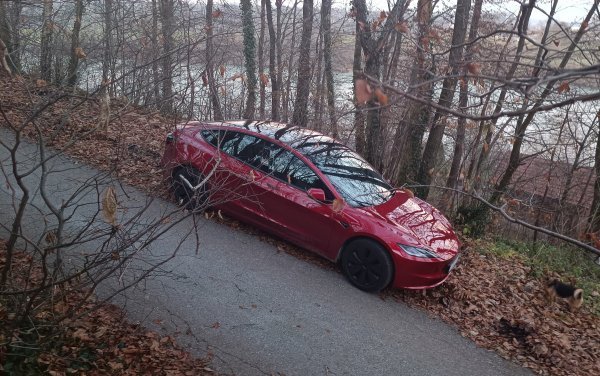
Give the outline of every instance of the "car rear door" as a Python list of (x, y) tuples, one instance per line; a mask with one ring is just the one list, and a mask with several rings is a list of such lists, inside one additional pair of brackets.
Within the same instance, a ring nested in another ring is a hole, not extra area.
[(256, 149), (257, 138), (240, 132), (228, 130), (204, 130), (201, 136), (218, 149), (215, 159), (218, 166), (215, 170), (211, 179), (211, 189), (214, 193), (211, 201), (216, 206), (223, 209), (230, 214), (240, 219), (255, 223), (261, 216), (258, 212), (260, 207), (254, 198), (257, 194), (255, 185), (256, 173), (254, 169), (242, 160), (241, 156), (247, 155)]

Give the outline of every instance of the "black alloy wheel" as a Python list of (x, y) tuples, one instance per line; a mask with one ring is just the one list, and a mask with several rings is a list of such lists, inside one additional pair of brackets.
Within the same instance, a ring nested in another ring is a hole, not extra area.
[(376, 241), (368, 239), (358, 239), (351, 242), (344, 247), (341, 257), (341, 266), (343, 273), (350, 282), (356, 287), (367, 292), (378, 292), (388, 286), (392, 280), (394, 272), (394, 268), (391, 257), (386, 249)]
[(206, 207), (208, 199), (208, 189), (206, 184), (196, 189), (194, 189), (204, 178), (202, 174), (197, 170), (190, 166), (186, 166), (175, 169), (172, 177), (173, 179), (172, 188), (177, 204), (189, 210), (202, 210)]

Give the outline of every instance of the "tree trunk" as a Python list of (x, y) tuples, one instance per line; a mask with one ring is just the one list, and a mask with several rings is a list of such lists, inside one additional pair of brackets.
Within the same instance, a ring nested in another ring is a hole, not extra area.
[[(394, 4), (393, 8), (387, 16), (384, 24), (379, 26), (380, 28), (377, 38), (371, 28), (367, 18), (368, 13), (365, 0), (353, 0), (353, 4), (356, 11), (356, 21), (359, 26), (358, 33), (365, 58), (365, 73), (374, 79), (379, 81), (381, 74), (381, 60), (382, 51), (389, 39), (390, 35), (394, 28), (404, 9), (405, 0), (397, 0)], [(377, 167), (381, 167), (381, 158), (382, 148), (380, 144), (381, 128), (381, 109), (378, 103), (373, 99), (366, 104), (371, 108), (367, 114), (365, 134), (365, 145), (364, 156), (370, 163)]]
[(594, 172), (595, 174), (593, 199), (590, 210), (588, 222), (589, 222), (589, 230), (588, 232), (597, 234), (600, 230), (600, 135), (597, 139), (594, 161)]
[(292, 117), (292, 124), (305, 127), (308, 121), (308, 102), (310, 86), (311, 63), (310, 56), (310, 48), (312, 32), (313, 18), (313, 0), (304, 0), (303, 5), (303, 20), (302, 33), (299, 53), (296, 96), (294, 106), (294, 111)]
[(260, 91), (259, 96), (259, 115), (260, 119), (264, 119), (265, 115), (265, 105), (266, 87), (264, 79), (264, 49), (265, 29), (266, 25), (265, 20), (265, 2), (268, 0), (261, 0), (260, 2), (261, 6), (260, 11), (260, 29), (259, 33), (258, 56), (258, 66)]
[(80, 58), (84, 58), (85, 56), (80, 46), (80, 42), (79, 38), (81, 26), (81, 22), (83, 15), (84, 7), (83, 0), (76, 0), (75, 7), (75, 19), (73, 28), (71, 36), (71, 55), (69, 63), (67, 79), (67, 85), (74, 87), (77, 82), (77, 72)]
[(312, 99), (313, 103), (310, 107), (313, 113), (312, 122), (312, 128), (320, 132), (323, 132), (322, 128), (323, 100), (322, 102), (324, 87), (322, 77), (322, 64), (323, 58), (322, 41), (323, 43), (322, 34), (322, 30), (320, 26), (316, 40), (315, 47), (315, 56), (312, 60), (311, 72), (310, 77), (315, 77), (315, 82), (313, 92), (313, 97)]
[(40, 51), (41, 49), (40, 62), (40, 78), (46, 81), (51, 81), (52, 75), (52, 62), (53, 56), (52, 52), (53, 32), (54, 25), (53, 24), (53, 0), (43, 0), (43, 6), (42, 17), (43, 21)]
[(161, 106), (162, 112), (165, 114), (174, 114), (173, 89), (172, 62), (173, 58), (172, 57), (174, 46), (174, 30), (175, 26), (174, 17), (174, 0), (161, 0), (161, 6), (160, 8), (162, 24), (163, 49), (162, 66), (162, 92), (163, 102)]
[[(272, 107), (272, 119), (276, 121), (280, 121), (280, 107), (283, 99), (282, 98), (283, 71), (282, 52), (282, 22), (281, 18), (282, 14), (282, 0), (275, 0), (276, 8), (276, 57), (277, 66), (276, 70), (277, 74), (276, 80), (277, 86), (277, 90), (273, 85), (273, 78), (271, 78), (272, 86)], [(275, 103), (277, 103), (277, 107), (275, 110)], [(270, 0), (266, 0), (268, 1), (270, 8)], [(271, 38), (271, 29), (270, 32), (269, 30)]]
[(324, 73), (326, 84), (327, 106), (328, 108), (330, 128), (332, 136), (337, 137), (338, 133), (336, 116), (335, 111), (335, 91), (332, 64), (332, 49), (331, 26), (331, 10), (332, 0), (322, 0), (321, 15), (321, 19), (323, 38)]
[(284, 116), (284, 122), (288, 122), (289, 116), (290, 94), (291, 88), (291, 84), (293, 73), (294, 53), (296, 49), (295, 47), (296, 31), (297, 9), (298, 0), (296, 0), (294, 4), (293, 10), (292, 27), (292, 31), (291, 42), (289, 47), (290, 51), (288, 62), (286, 88), (285, 93), (282, 100), (283, 104)]
[(7, 72), (16, 71), (20, 71), (20, 35), (19, 31), (20, 17), (22, 6), (21, 0), (17, 0), (9, 4), (12, 6), (7, 9), (7, 3), (2, 1), (0, 4), (0, 40), (4, 41), (5, 47), (2, 52), (3, 64), (4, 67)]
[[(447, 188), (456, 189), (459, 178), (464, 151), (466, 121), (466, 117), (460, 117), (458, 121), (455, 145), (450, 172), (446, 184)], [(477, 36), (482, 7), (483, 0), (476, 0), (474, 6), (470, 28), (468, 41), (469, 43), (465, 51), (464, 66), (468, 65), (472, 59), (472, 50), (473, 44)], [(468, 103), (468, 79), (465, 71), (463, 78), (460, 84), (459, 103), (459, 109), (466, 115)], [(447, 198), (446, 202), (450, 201)]]
[[(444, 79), (438, 105), (444, 107), (449, 107), (452, 103), (457, 82), (456, 78), (459, 72), (462, 58), (463, 46), (467, 31), (468, 21), (471, 3), (471, 0), (457, 0), (457, 7), (455, 15), (454, 26), (452, 40), (452, 46), (449, 55), (448, 64), (451, 69), (451, 74)], [(443, 149), (442, 143), (446, 122), (441, 119), (445, 112), (441, 110), (437, 110), (434, 116), (431, 128), (423, 154), (417, 178), (418, 183), (424, 186), (416, 189), (416, 192), (421, 198), (426, 199), (429, 192), (429, 185), (432, 179), (432, 170), (436, 162), (438, 151)]]
[[(416, 102), (411, 104), (405, 114), (399, 122), (394, 139), (393, 152), (398, 154), (398, 159), (395, 177), (395, 183), (402, 184), (414, 181), (421, 156), (422, 141), (429, 118), (429, 110), (426, 105)], [(414, 95), (425, 100), (431, 90), (431, 84), (425, 85), (429, 78), (431, 69), (426, 65), (426, 54), (429, 50), (429, 43), (428, 38), (430, 27), (432, 8), (431, 0), (419, 0), (417, 4), (416, 16), (417, 26), (417, 44), (415, 57), (411, 71), (411, 77), (409, 86), (415, 88)]]
[(240, 0), (240, 6), (242, 13), (244, 56), (245, 60), (246, 76), (247, 94), (245, 108), (243, 117), (246, 119), (253, 119), (255, 115), (257, 82), (256, 71), (256, 45), (255, 30), (252, 12), (252, 4), (250, 0)]
[[(365, 137), (365, 118), (364, 113), (360, 108), (355, 111), (354, 123), (355, 137), (355, 149), (360, 154), (364, 154), (366, 142)], [(353, 83), (354, 103), (357, 103), (356, 92), (356, 81), (360, 77), (359, 73), (362, 69), (362, 49), (359, 36), (360, 28), (359, 24), (356, 23), (354, 54), (353, 59)]]
[(208, 83), (209, 93), (213, 116), (213, 120), (219, 121), (223, 120), (223, 116), (215, 81), (214, 62), (213, 31), (213, 0), (207, 0), (206, 11), (206, 27), (207, 31), (206, 50), (206, 75)]
[[(154, 98), (153, 99), (154, 105), (158, 105), (160, 101), (160, 75), (157, 56), (161, 55), (160, 54), (160, 50), (158, 42), (159, 33), (158, 26), (158, 21), (159, 17), (158, 12), (157, 0), (152, 0), (152, 22), (151, 39), (153, 56), (152, 57), (152, 71), (153, 81), (154, 81), (152, 85)], [(105, 0), (108, 1), (113, 1), (111, 0)]]
[[(265, 0), (266, 11), (269, 36), (269, 72), (272, 90), (271, 97), (272, 101), (271, 106), (271, 119), (274, 121), (279, 121), (280, 92), (279, 87), (281, 72), (279, 71), (279, 67), (281, 60), (277, 50), (277, 40), (278, 36), (275, 32), (275, 28), (273, 22), (272, 9), (270, 0)], [(278, 62), (276, 69), (276, 57)]]
[[(497, 118), (488, 123), (480, 122), (480, 129), (485, 130), (486, 133), (479, 157), (476, 163), (474, 161), (469, 170), (469, 180), (473, 175), (475, 178), (475, 183), (472, 188), (475, 190), (479, 189), (481, 183), (480, 174), (483, 164), (487, 158), (491, 147), (491, 143), (494, 131), (498, 118)], [(517, 69), (520, 65), (520, 61), (525, 44), (527, 36), (526, 37), (530, 17), (535, 1), (531, 1), (528, 7), (521, 7), (521, 14), (516, 23), (522, 27), (514, 59), (505, 78), (507, 81), (512, 79)], [(493, 113), (498, 113), (502, 110), (507, 93), (507, 89), (505, 86), (501, 91), (495, 106)], [(554, 19), (551, 17), (546, 27), (548, 28), (548, 24)], [(554, 7), (551, 11), (551, 15), (553, 15)], [(475, 167), (473, 170), (473, 164)]]

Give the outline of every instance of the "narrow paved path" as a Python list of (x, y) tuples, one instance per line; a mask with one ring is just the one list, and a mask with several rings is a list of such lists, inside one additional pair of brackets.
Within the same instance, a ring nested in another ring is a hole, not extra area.
[[(394, 301), (383, 301), (376, 295), (363, 293), (349, 285), (339, 273), (324, 269), (280, 252), (273, 246), (261, 241), (257, 237), (202, 219), (199, 226), (200, 251), (196, 255), (193, 236), (186, 240), (176, 257), (165, 266), (160, 274), (117, 298), (117, 302), (125, 308), (131, 321), (139, 321), (151, 328), (176, 335), (179, 342), (195, 354), (204, 355), (208, 352), (214, 354), (214, 367), (221, 372), (249, 375), (273, 374), (300, 375), (504, 375), (530, 374), (526, 370), (511, 363), (461, 337), (455, 329), (421, 312)], [(57, 203), (98, 171), (62, 156), (51, 163), (54, 172), (49, 176), (48, 187)], [(152, 251), (155, 256), (169, 253), (192, 225), (192, 219), (187, 219), (154, 243)], [(7, 225), (14, 214), (12, 194), (7, 187), (6, 177), (0, 173), (0, 223)], [(25, 227), (26, 233), (35, 234), (44, 214), (30, 206)], [(124, 187), (130, 197), (122, 203), (131, 207), (145, 203), (150, 198), (134, 188)], [(82, 226), (94, 211), (93, 206), (82, 205), (77, 208), (72, 227)], [(35, 159), (35, 146), (27, 143), (19, 152), (22, 168)], [(146, 215), (153, 216), (173, 208), (172, 204), (155, 199)], [(6, 171), (8, 151), (0, 147), (0, 159)], [(114, 285), (108, 283), (100, 289), (99, 294), (109, 294)], [(13, 137), (8, 131), (0, 129), (0, 138), (5, 141)], [(34, 187), (39, 175), (34, 174), (28, 180)], [(97, 198), (91, 190), (88, 198), (91, 203)], [(34, 203), (40, 204), (39, 192), (35, 192)], [(0, 230), (0, 236), (7, 237), (6, 231)]]

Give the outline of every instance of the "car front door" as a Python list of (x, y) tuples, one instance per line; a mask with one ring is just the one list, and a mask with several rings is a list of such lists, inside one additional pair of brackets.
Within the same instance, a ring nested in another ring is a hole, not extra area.
[[(266, 214), (272, 223), (283, 233), (285, 237), (300, 245), (329, 257), (328, 248), (334, 239), (337, 244), (339, 238), (343, 238), (345, 228), (342, 223), (338, 220), (339, 214), (334, 213), (332, 206), (333, 195), (328, 188), (312, 169), (292, 152), (275, 144), (269, 144), (270, 153), (269, 168), (265, 176), (256, 183), (263, 185), (264, 193), (261, 200)], [(319, 188), (326, 192), (326, 202), (320, 202), (310, 197), (307, 192), (311, 188)]]

